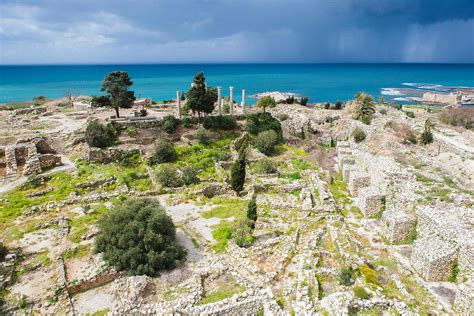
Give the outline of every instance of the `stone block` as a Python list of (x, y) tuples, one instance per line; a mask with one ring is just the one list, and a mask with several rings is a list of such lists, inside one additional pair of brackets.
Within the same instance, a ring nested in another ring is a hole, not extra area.
[(343, 156), (339, 156), (338, 161), (339, 170), (343, 170), (343, 167), (347, 165), (355, 165), (355, 160), (353, 157), (345, 155), (341, 155)]
[(360, 171), (354, 171), (356, 172), (351, 172), (349, 182), (349, 190), (352, 196), (358, 196), (359, 189), (370, 186), (370, 176)]
[(406, 214), (401, 210), (397, 209), (393, 209), (383, 213), (383, 222), (385, 226), (385, 236), (390, 243), (402, 243), (406, 242), (409, 237), (414, 231), (416, 222), (414, 217)]
[(385, 206), (385, 196), (375, 187), (372, 186), (368, 187), (359, 189), (359, 197), (357, 202), (358, 206), (361, 210), (366, 218), (372, 217), (376, 217), (380, 216)]
[(469, 279), (474, 280), (474, 240), (470, 240), (469, 242), (466, 242), (461, 245), (459, 252), (458, 265), (460, 272), (458, 275), (458, 280)]
[(349, 182), (350, 178), (350, 173), (354, 171), (355, 169), (354, 165), (347, 164), (342, 166), (342, 173), (343, 179), (345, 182)]
[(427, 281), (447, 281), (452, 273), (453, 266), (457, 258), (457, 251), (451, 244), (438, 238), (427, 238), (421, 239), (415, 241), (411, 258), (411, 262), (415, 270)]
[(456, 312), (465, 313), (466, 315), (470, 315), (474, 314), (474, 279), (470, 279), (470, 280), (464, 283), (459, 285), (455, 295), (455, 298), (453, 306)]

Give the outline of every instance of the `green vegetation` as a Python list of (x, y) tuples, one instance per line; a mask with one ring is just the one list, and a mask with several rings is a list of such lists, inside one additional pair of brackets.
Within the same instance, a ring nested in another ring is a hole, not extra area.
[(210, 218), (214, 217), (219, 218), (223, 218), (221, 219), (232, 217), (239, 218), (243, 218), (244, 214), (244, 210), (246, 205), (245, 201), (239, 198), (228, 198), (226, 199), (217, 199), (211, 200), (216, 204), (220, 204), (210, 210), (209, 210), (202, 213), (202, 217), (206, 218)]
[(182, 186), (183, 183), (180, 177), (176, 168), (176, 167), (169, 165), (165, 165), (161, 167), (156, 176), (159, 183), (164, 187), (178, 187)]
[(462, 107), (460, 108), (451, 108), (443, 110), (439, 115), (440, 120), (444, 123), (455, 126), (461, 126), (467, 129), (474, 129), (474, 108), (466, 107)]
[(263, 109), (263, 112), (267, 111), (266, 110), (266, 108), (271, 108), (276, 106), (276, 103), (273, 97), (271, 96), (265, 96), (261, 98), (260, 98), (257, 103), (257, 107), (259, 107)]
[(171, 219), (157, 201), (146, 198), (128, 200), (108, 213), (99, 221), (99, 233), (96, 239), (96, 252), (103, 252), (103, 257), (106, 262), (120, 271), (126, 271), (132, 274), (145, 274), (154, 277), (160, 270), (175, 268), (179, 261), (184, 259), (187, 251), (177, 243), (175, 227)]
[(371, 283), (375, 285), (379, 285), (380, 284), (378, 279), (377, 276), (376, 271), (371, 268), (367, 265), (363, 265), (363, 266), (359, 268), (360, 271), (364, 277), (366, 282)]
[(246, 125), (245, 127), (247, 132), (252, 135), (255, 136), (264, 131), (270, 130), (274, 130), (278, 136), (279, 143), (283, 140), (281, 125), (277, 118), (273, 118), (271, 114), (267, 112), (263, 112), (261, 113), (251, 114), (246, 116)]
[(210, 143), (212, 140), (212, 134), (208, 131), (205, 129), (201, 129), (203, 128), (196, 130), (196, 139), (198, 140), (199, 144), (206, 145), (210, 144)]
[(275, 152), (275, 147), (279, 142), (278, 136), (274, 130), (268, 130), (266, 131), (260, 132), (257, 136), (254, 141), (254, 144), (257, 149), (264, 154), (268, 156)]
[(338, 274), (338, 278), (339, 284), (347, 286), (353, 285), (355, 281), (353, 277), (354, 273), (354, 270), (350, 267), (345, 267), (341, 269)]
[(232, 296), (237, 293), (244, 292), (245, 288), (236, 282), (233, 276), (228, 276), (225, 281), (226, 282), (217, 281), (217, 285), (215, 290), (209, 293), (205, 293), (202, 299), (197, 304), (207, 304), (223, 300), (223, 299), (228, 298)]
[(457, 281), (457, 278), (460, 271), (459, 267), (458, 262), (456, 259), (452, 264), (451, 274), (448, 280), (449, 282), (453, 282), (453, 283)]
[(204, 74), (200, 71), (193, 79), (193, 83), (191, 88), (186, 94), (186, 105), (193, 113), (197, 113), (200, 118), (202, 113), (211, 113), (214, 109), (215, 105), (214, 105), (217, 100), (217, 97), (211, 87), (207, 87), (205, 83), (205, 78)]
[(89, 146), (101, 148), (108, 147), (116, 143), (117, 137), (117, 132), (111, 124), (104, 125), (96, 121), (92, 121), (87, 125), (85, 133), (85, 137), (86, 141), (89, 145)]
[(116, 112), (116, 116), (120, 118), (119, 111), (119, 107), (126, 108), (130, 108), (135, 100), (134, 91), (129, 91), (128, 88), (133, 85), (133, 83), (127, 72), (116, 71), (108, 74), (104, 79), (102, 84), (101, 91), (106, 91), (110, 100), (110, 106), (114, 108)]
[(111, 105), (111, 101), (109, 96), (92, 96), (91, 101), (91, 106), (94, 107), (110, 107)]
[(152, 155), (151, 161), (156, 164), (157, 164), (176, 161), (177, 157), (177, 153), (174, 147), (171, 143), (166, 140), (162, 139), (159, 139), (155, 144), (153, 156)]
[(374, 99), (373, 96), (367, 94), (362, 92), (358, 92), (355, 97), (355, 105), (353, 115), (353, 119), (359, 120), (368, 125), (371, 123), (375, 109)]
[(356, 286), (353, 288), (354, 296), (360, 299), (366, 299), (370, 296), (369, 295), (365, 289), (366, 288), (364, 288), (360, 286)]
[(230, 176), (230, 184), (232, 189), (238, 194), (243, 190), (245, 181), (246, 173), (246, 156), (244, 151), (241, 151), (238, 158), (233, 165), (231, 169)]
[(180, 122), (179, 119), (175, 118), (176, 117), (172, 115), (168, 115), (163, 118), (162, 125), (165, 132), (169, 134), (173, 133), (178, 127)]
[(289, 172), (291, 173), (286, 173), (280, 174), (280, 178), (289, 179), (287, 180), (293, 181), (301, 179), (302, 177), (300, 172)]
[(273, 160), (265, 158), (258, 161), (252, 164), (251, 167), (254, 172), (262, 174), (270, 174), (278, 172), (277, 165)]
[(432, 143), (434, 139), (433, 140), (433, 135), (431, 131), (433, 124), (429, 119), (426, 119), (424, 125), (424, 130), (420, 137), (420, 142), (422, 145), (426, 145)]
[(251, 228), (253, 229), (255, 228), (255, 224), (257, 220), (257, 211), (256, 194), (253, 194), (251, 199), (249, 203), (248, 202), (247, 214), (247, 218), (250, 222), (251, 220)]
[(3, 262), (5, 258), (5, 257), (8, 253), (8, 249), (1, 241), (0, 243), (0, 262)]
[(365, 140), (366, 138), (366, 134), (360, 127), (356, 127), (352, 132), (352, 136), (355, 142), (358, 143), (359, 143)]
[(234, 116), (226, 115), (219, 115), (217, 116), (209, 116), (205, 117), (203, 123), (203, 127), (207, 129), (226, 130), (233, 130), (237, 128), (237, 122), (235, 117)]

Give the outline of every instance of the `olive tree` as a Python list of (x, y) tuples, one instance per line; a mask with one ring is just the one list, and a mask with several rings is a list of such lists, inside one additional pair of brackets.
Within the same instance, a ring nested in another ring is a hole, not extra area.
[(99, 220), (99, 232), (95, 242), (95, 253), (103, 253), (103, 258), (107, 264), (115, 268), (119, 271), (126, 271), (132, 275), (141, 275), (156, 276), (162, 270), (175, 268), (186, 256), (186, 251), (176, 240), (176, 232), (174, 224), (171, 219), (157, 201), (149, 198), (139, 198), (128, 200), (106, 213), (104, 217)]

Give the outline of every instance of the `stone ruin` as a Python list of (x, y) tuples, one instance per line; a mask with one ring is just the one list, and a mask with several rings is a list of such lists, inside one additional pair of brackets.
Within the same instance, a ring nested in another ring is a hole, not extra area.
[(19, 174), (28, 175), (40, 173), (45, 169), (54, 167), (61, 164), (61, 158), (48, 142), (45, 137), (34, 137), (32, 138), (18, 140), (15, 145), (0, 147), (0, 176), (11, 176)]

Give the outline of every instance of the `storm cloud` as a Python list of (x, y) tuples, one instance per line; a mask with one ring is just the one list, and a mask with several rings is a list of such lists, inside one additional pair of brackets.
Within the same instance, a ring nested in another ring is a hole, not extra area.
[(221, 0), (38, 0), (24, 1), (0, 0), (0, 64), (108, 63), (180, 63), (229, 62), (447, 62), (474, 63), (474, 0), (294, 0), (243, 0), (239, 1)]

